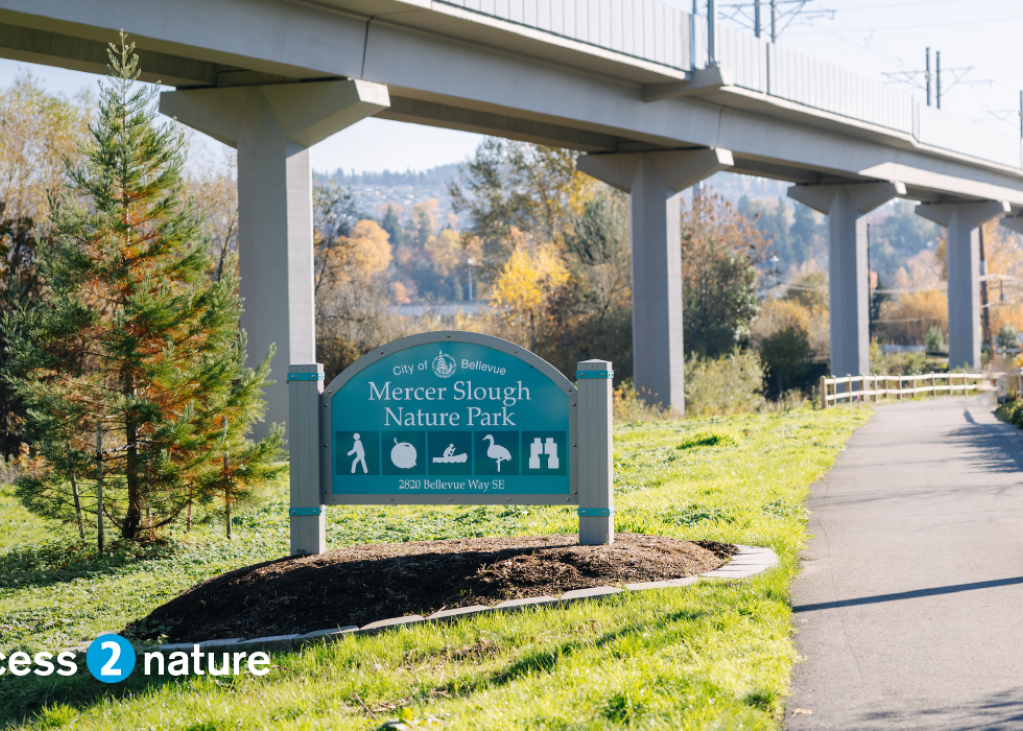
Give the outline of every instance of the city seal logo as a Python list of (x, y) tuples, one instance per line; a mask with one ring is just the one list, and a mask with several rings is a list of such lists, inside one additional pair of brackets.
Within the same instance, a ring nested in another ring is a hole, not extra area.
[(456, 362), (453, 357), (440, 351), (438, 356), (433, 359), (432, 366), (433, 371), (439, 378), (447, 378), (453, 375), (456, 369)]

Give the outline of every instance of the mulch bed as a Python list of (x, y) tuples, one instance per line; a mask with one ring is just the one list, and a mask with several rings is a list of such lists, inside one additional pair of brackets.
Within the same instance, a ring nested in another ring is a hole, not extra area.
[(710, 541), (690, 542), (670, 538), (626, 533), (618, 535), (611, 546), (579, 546), (576, 535), (482, 538), (356, 546), (305, 558), (287, 558), (250, 566), (201, 582), (126, 629), (129, 635), (148, 639), (166, 633), (170, 642), (191, 642), (215, 639), (301, 633), (347, 625), (361, 625), (387, 618), (481, 604), (491, 606), (505, 600), (546, 595), (556, 596), (575, 589), (686, 577), (717, 568), (739, 551), (735, 546)]

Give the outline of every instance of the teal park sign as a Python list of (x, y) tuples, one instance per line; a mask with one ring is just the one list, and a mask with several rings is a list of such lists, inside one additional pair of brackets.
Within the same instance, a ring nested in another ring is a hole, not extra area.
[(576, 388), (545, 360), (503, 339), (463, 332), (441, 332), (402, 338), (364, 357), (340, 374), (323, 392), (324, 405), (329, 411), (329, 427), (324, 429), (330, 464), (321, 473), (324, 504), (475, 503), (577, 504)]

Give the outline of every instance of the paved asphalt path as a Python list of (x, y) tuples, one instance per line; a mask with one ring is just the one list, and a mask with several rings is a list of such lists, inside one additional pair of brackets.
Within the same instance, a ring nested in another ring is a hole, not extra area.
[(831, 471), (811, 489), (810, 541), (792, 594), (797, 649), (805, 661), (797, 664), (785, 721), (790, 729), (929, 729), (1023, 729), (1023, 431), (995, 420), (991, 395), (942, 399), (879, 406), (871, 423), (855, 432)]

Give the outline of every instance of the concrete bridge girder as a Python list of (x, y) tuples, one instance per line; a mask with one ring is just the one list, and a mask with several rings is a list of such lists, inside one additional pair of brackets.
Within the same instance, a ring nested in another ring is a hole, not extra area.
[(863, 375), (869, 373), (869, 307), (867, 281), (866, 223), (861, 217), (894, 198), (906, 194), (905, 186), (899, 183), (878, 182), (844, 185), (795, 186), (788, 189), (788, 196), (828, 216), (829, 238), (829, 296), (831, 373)]
[(583, 155), (576, 160), (579, 170), (630, 194), (632, 254), (633, 339), (634, 385), (647, 401), (671, 407), (681, 413), (685, 411), (680, 208), (679, 193), (715, 173), (731, 167), (733, 159), (730, 151), (718, 149)]
[(946, 228), (947, 244), (949, 349), (949, 369), (965, 366), (975, 370), (980, 367), (981, 333), (979, 291), (979, 239), (978, 226), (1011, 212), (1010, 204), (1002, 201), (982, 201), (984, 202), (923, 204), (918, 205), (915, 210), (917, 214)]
[(274, 345), (277, 351), (272, 363), (272, 374), (277, 383), (266, 390), (267, 411), (264, 423), (254, 428), (257, 437), (265, 436), (271, 423), (286, 423), (288, 416), (287, 370), (290, 364), (315, 362), (315, 328), (312, 184), (308, 147), (356, 122), (389, 107), (388, 91), (384, 86), (363, 81), (350, 80), (166, 92), (161, 95), (160, 112), (238, 149), (239, 263), (244, 310), (241, 323), (248, 336), (248, 365), (255, 366)]

